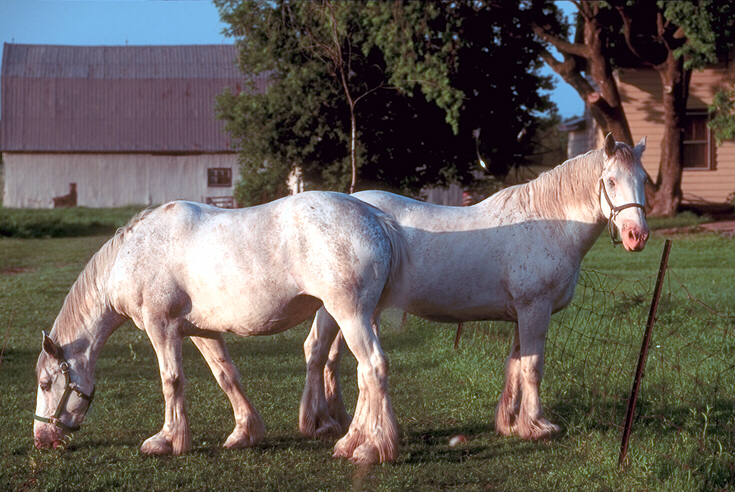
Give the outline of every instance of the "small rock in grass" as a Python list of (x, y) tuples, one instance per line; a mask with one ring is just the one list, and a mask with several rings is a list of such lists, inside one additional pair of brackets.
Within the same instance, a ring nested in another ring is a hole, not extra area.
[(467, 436), (461, 435), (456, 435), (449, 440), (449, 446), (452, 447), (456, 447), (462, 445), (467, 444), (468, 440)]

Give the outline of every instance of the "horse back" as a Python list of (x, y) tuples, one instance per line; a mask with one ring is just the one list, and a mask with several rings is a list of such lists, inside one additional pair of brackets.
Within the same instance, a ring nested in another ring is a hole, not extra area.
[[(132, 315), (144, 307), (156, 309), (170, 316), (182, 313), (197, 326), (248, 334), (265, 334), (287, 329), (312, 315), (325, 299), (345, 299), (340, 302), (355, 303), (367, 293), (379, 297), (390, 273), (393, 250), (392, 239), (383, 222), (367, 205), (344, 194), (321, 192), (309, 192), (248, 209), (227, 210), (188, 202), (173, 202), (159, 207), (134, 226), (119, 255), (111, 279), (121, 303)], [(157, 299), (160, 305), (151, 307), (150, 299)]]
[(560, 223), (531, 216), (521, 205), (518, 190), (505, 190), (479, 204), (469, 207), (452, 207), (429, 204), (390, 193), (377, 191), (360, 192), (354, 195), (394, 217), (403, 229), (408, 243), (409, 259), (391, 290), (391, 304), (417, 315), (437, 321), (464, 321), (482, 319), (515, 319), (516, 305), (546, 295), (557, 310), (568, 302), (577, 278), (581, 258), (563, 247), (565, 243), (559, 236)]

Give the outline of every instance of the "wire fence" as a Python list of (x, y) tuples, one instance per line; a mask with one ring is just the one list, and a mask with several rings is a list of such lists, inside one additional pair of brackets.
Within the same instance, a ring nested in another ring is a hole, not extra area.
[[(735, 482), (735, 314), (711, 309), (692, 295), (678, 278), (675, 270), (668, 270), (662, 292), (639, 397), (630, 450), (633, 457), (664, 453), (673, 464), (701, 476), (708, 489), (716, 490)], [(596, 429), (622, 433), (630, 394), (655, 284), (656, 276), (633, 281), (583, 269), (573, 303), (553, 318), (547, 341), (545, 379), (548, 401), (558, 402), (549, 410), (568, 427), (583, 431)]]

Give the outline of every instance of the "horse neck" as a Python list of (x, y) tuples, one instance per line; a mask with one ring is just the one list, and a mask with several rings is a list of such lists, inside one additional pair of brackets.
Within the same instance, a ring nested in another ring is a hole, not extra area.
[(599, 224), (604, 223), (604, 217), (601, 212), (599, 204), (599, 181), (602, 171), (603, 164), (602, 151), (598, 150), (589, 152), (567, 161), (553, 169), (541, 175), (536, 179), (524, 185), (526, 194), (531, 197), (528, 206), (535, 214), (552, 219), (592, 224)]
[(124, 322), (125, 318), (116, 312), (112, 307), (107, 296), (106, 282), (120, 244), (121, 234), (118, 233), (95, 254), (82, 271), (72, 286), (54, 323), (50, 336), (55, 343), (60, 346), (67, 360), (75, 359), (79, 367), (83, 368), (93, 373), (98, 355), (109, 336)]
[(544, 220), (557, 221), (571, 237), (575, 244), (580, 244), (582, 256), (587, 252), (601, 234), (606, 224), (605, 218), (601, 211), (599, 201), (599, 181), (603, 167), (603, 157), (602, 150), (595, 150), (571, 159), (524, 185), (523, 196), (526, 197), (528, 210), (535, 216)]

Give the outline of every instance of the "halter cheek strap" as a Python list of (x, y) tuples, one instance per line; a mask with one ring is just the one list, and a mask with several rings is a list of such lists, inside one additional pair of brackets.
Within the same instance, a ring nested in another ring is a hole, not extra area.
[(629, 203), (617, 206), (614, 206), (607, 192), (604, 184), (604, 180), (601, 177), (599, 183), (600, 190), (599, 192), (602, 197), (603, 195), (611, 210), (608, 220), (608, 231), (610, 235), (612, 243), (614, 247), (622, 243), (618, 235), (618, 230), (614, 223), (615, 219), (621, 211), (630, 208), (638, 208), (642, 209), (645, 216), (645, 206), (641, 204), (634, 202)]
[(87, 401), (88, 403), (85, 415), (90, 406), (95, 393), (94, 387), (91, 396), (80, 390), (76, 383), (71, 382), (69, 371), (69, 365), (65, 360), (60, 363), (60, 371), (65, 377), (65, 389), (63, 394), (52, 417), (45, 417), (34, 414), (34, 419), (42, 422), (51, 424), (68, 432), (74, 432), (78, 430), (79, 426), (72, 427), (61, 422), (60, 417), (65, 408), (69, 398), (72, 393), (76, 393), (78, 397)]

